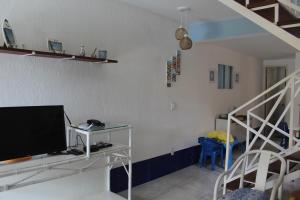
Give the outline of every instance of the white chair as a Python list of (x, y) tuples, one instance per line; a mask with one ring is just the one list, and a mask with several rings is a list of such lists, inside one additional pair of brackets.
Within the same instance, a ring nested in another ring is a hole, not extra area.
[[(276, 180), (274, 180), (271, 195), (269, 199), (271, 200), (275, 200), (277, 192), (279, 199), (281, 199), (282, 193), (282, 184), (283, 180), (286, 170), (286, 162), (283, 157), (276, 153), (275, 152), (258, 150), (252, 150), (254, 151), (247, 152), (238, 158), (234, 164), (228, 171), (221, 174), (218, 178), (215, 185), (214, 191), (214, 195), (213, 200), (218, 200), (218, 191), (220, 185), (220, 181), (226, 176), (231, 175), (236, 167), (242, 165), (240, 178), (239, 189), (232, 192), (228, 193), (221, 197), (219, 199), (229, 200), (230, 199), (241, 200), (256, 199), (258, 200), (263, 199), (267, 199), (265, 193), (268, 176), (268, 170), (271, 159), (275, 159), (277, 162), (281, 162), (280, 168), (280, 172)], [(256, 179), (254, 188), (244, 188), (244, 179), (246, 168), (246, 164), (249, 156), (254, 156), (257, 155), (259, 159), (257, 167)], [(227, 190), (225, 187), (223, 191)]]

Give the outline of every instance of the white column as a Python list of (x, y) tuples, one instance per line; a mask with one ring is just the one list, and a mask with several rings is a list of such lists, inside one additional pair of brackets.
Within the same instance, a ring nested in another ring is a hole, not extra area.
[(132, 198), (132, 127), (130, 124), (129, 133), (129, 160), (128, 165), (129, 169), (128, 180), (128, 200), (131, 200)]
[[(107, 165), (106, 170), (106, 181), (107, 191), (111, 191), (110, 184), (111, 184), (110, 182), (111, 166), (109, 165)], [(109, 132), (107, 136), (107, 142), (110, 143), (111, 143), (111, 132)], [(109, 164), (111, 160), (111, 158), (109, 154), (106, 159), (107, 159), (107, 164)]]

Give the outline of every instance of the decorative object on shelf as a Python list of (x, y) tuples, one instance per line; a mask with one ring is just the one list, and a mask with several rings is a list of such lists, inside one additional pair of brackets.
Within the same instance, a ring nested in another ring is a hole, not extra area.
[(22, 49), (25, 49), (25, 44), (22, 44)]
[(17, 48), (16, 42), (13, 31), (7, 19), (4, 19), (2, 27), (2, 31), (4, 42), (4, 46), (10, 48)]
[(235, 73), (235, 82), (238, 83), (239, 83), (240, 78), (239, 73)]
[(180, 75), (181, 73), (181, 51), (179, 50), (177, 50), (176, 59), (176, 69), (177, 75)]
[(80, 47), (80, 56), (85, 56), (85, 47), (86, 46), (82, 45)]
[(169, 60), (167, 62), (167, 87), (171, 87), (172, 83), (171, 85), (172, 79), (172, 62), (173, 61)]
[(47, 41), (49, 51), (55, 53), (61, 53), (65, 52), (63, 50), (63, 45), (61, 41), (56, 40), (48, 39), (48, 43)]
[(91, 55), (92, 58), (96, 58), (96, 55), (97, 49), (96, 47)]
[(98, 53), (98, 58), (104, 60), (108, 59), (107, 58), (107, 50), (99, 50)]
[(214, 70), (210, 70), (209, 73), (209, 81), (211, 82), (215, 82), (215, 71)]
[[(187, 12), (191, 11), (192, 10), (188, 7), (183, 6), (177, 8), (180, 13), (180, 25), (176, 31), (175, 34), (176, 39), (180, 41), (179, 43), (182, 50), (188, 50), (192, 48), (193, 43), (191, 39), (188, 34), (187, 27), (186, 29), (187, 19)], [(183, 19), (184, 17), (184, 21)]]

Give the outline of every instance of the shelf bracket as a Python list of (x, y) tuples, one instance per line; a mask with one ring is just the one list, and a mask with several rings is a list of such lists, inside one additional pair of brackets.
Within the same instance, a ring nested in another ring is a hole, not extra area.
[(95, 62), (93, 63), (99, 64), (104, 63), (108, 63), (108, 60), (104, 60), (104, 61), (99, 62)]
[(36, 52), (35, 51), (31, 51), (33, 52), (29, 54), (25, 54), (22, 56), (32, 56), (36, 55)]
[(61, 59), (63, 60), (73, 60), (77, 57), (75, 56), (71, 56), (73, 57), (63, 58)]

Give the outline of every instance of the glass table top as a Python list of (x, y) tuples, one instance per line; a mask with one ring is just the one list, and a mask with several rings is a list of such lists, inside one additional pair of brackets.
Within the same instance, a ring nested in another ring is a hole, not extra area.
[(101, 127), (95, 126), (87, 130), (81, 129), (79, 127), (75, 126), (70, 126), (73, 128), (84, 131), (89, 132), (96, 132), (107, 131), (115, 129), (129, 128), (131, 126), (128, 124), (112, 123), (105, 123), (105, 127)]

